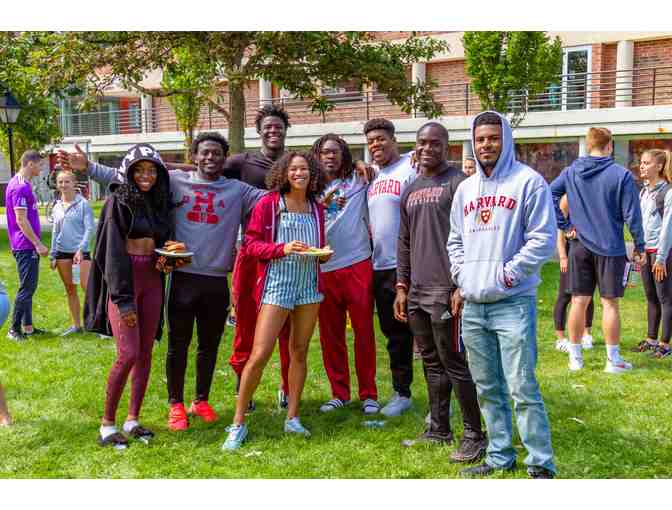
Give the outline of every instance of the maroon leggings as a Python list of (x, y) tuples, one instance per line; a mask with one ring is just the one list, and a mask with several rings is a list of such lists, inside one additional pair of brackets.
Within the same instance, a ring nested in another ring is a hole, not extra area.
[(118, 307), (108, 300), (108, 316), (117, 346), (117, 358), (109, 373), (104, 416), (105, 421), (115, 422), (117, 408), (129, 375), (132, 370), (132, 381), (128, 414), (132, 416), (138, 416), (145, 394), (150, 372), (153, 345), (159, 322), (162, 302), (162, 286), (159, 272), (154, 267), (156, 257), (131, 255), (133, 267), (134, 299), (137, 315), (137, 325), (129, 328), (121, 318)]

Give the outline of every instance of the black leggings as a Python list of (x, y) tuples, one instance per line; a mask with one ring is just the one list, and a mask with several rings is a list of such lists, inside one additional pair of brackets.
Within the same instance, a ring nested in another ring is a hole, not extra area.
[(374, 297), (381, 330), (388, 340), (387, 347), (390, 359), (390, 366), (394, 391), (405, 397), (411, 397), (411, 385), (413, 377), (413, 338), (408, 324), (397, 321), (394, 317), (393, 305), (396, 295), (396, 269), (374, 271)]
[[(554, 308), (554, 313), (555, 331), (564, 331), (566, 326), (567, 314), (568, 307), (571, 302), (571, 294), (568, 293), (570, 278), (570, 274), (569, 271), (560, 274), (560, 284)], [(586, 328), (591, 328), (593, 320), (594, 310), (593, 298), (592, 297), (586, 312)]]
[(667, 258), (666, 265), (668, 276), (661, 282), (656, 282), (653, 275), (652, 268), (656, 258), (656, 254), (646, 253), (647, 263), (641, 267), (641, 277), (647, 300), (648, 338), (655, 339), (658, 337), (658, 331), (662, 321), (661, 341), (668, 344), (672, 335), (672, 255)]
[(171, 276), (168, 303), (168, 320), (169, 328), (166, 370), (169, 399), (171, 404), (183, 402), (185, 376), (189, 346), (192, 338), (194, 321), (196, 321), (198, 341), (196, 364), (196, 400), (207, 402), (217, 359), (218, 349), (225, 326), (229, 305), (229, 293), (226, 277), (216, 277), (175, 271)]

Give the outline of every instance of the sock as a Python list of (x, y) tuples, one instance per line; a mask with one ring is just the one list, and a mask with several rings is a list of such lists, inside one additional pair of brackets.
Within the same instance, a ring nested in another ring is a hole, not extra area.
[(100, 430), (100, 434), (103, 439), (105, 439), (113, 434), (117, 433), (118, 431), (116, 427), (117, 426), (111, 425), (109, 426), (101, 425)]
[(575, 359), (582, 359), (582, 345), (580, 344), (576, 344), (570, 343), (569, 348), (570, 357), (574, 358)]
[(619, 345), (606, 345), (607, 355), (608, 360), (612, 362), (618, 362), (621, 360), (620, 353)]
[(568, 339), (567, 338), (563, 338), (561, 339), (557, 339), (556, 342), (558, 344), (567, 343), (568, 341)]
[(586, 342), (591, 341), (591, 343), (593, 339), (592, 335), (588, 334), (582, 337), (582, 342)]
[(127, 433), (127, 434), (131, 432), (136, 426), (139, 426), (139, 422), (136, 420), (128, 420), (124, 423), (123, 427), (123, 431)]
[(647, 338), (647, 342), (651, 345), (653, 346), (657, 346), (659, 342), (655, 338), (654, 340), (650, 339)]

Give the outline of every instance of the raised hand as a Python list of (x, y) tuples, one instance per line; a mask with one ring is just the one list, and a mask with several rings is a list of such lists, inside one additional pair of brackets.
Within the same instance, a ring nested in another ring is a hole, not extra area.
[(61, 149), (57, 150), (56, 154), (57, 162), (64, 170), (69, 170), (79, 172), (85, 172), (88, 167), (88, 158), (85, 152), (81, 149), (79, 145), (75, 143), (75, 152), (68, 152)]

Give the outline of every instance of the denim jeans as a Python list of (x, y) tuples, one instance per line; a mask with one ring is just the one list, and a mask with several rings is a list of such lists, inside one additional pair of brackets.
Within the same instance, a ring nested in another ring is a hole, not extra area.
[(528, 467), (541, 467), (555, 472), (549, 422), (535, 374), (537, 357), (536, 334), (536, 296), (516, 296), (493, 303), (484, 304), (466, 302), (463, 314), (463, 340), (467, 350), (469, 366), (476, 386), (481, 410), (486, 424), (489, 441), (485, 462), (492, 467), (503, 468), (511, 466), (516, 461), (516, 452), (512, 445), (512, 413), (509, 399), (513, 399), (519, 435), (528, 452), (525, 463)]
[(39, 269), (39, 254), (34, 250), (17, 250), (12, 253), (16, 261), (19, 278), (19, 287), (15, 299), (12, 323), (12, 329), (20, 333), (22, 324), (26, 326), (32, 325), (32, 299), (38, 285)]

